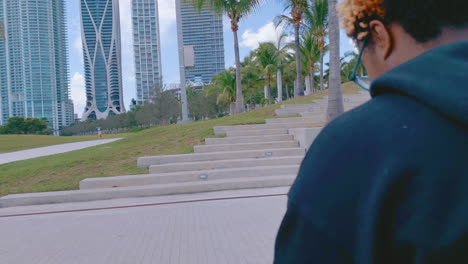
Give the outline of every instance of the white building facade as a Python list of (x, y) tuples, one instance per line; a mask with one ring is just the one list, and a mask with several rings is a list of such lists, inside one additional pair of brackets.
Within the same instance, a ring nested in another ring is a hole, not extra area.
[(161, 50), (160, 39), (159, 20), (158, 5), (157, 0), (132, 0), (132, 15), (133, 35), (134, 45), (135, 71), (137, 104), (141, 104), (151, 101), (153, 97), (163, 90), (163, 84), (161, 60)]
[(0, 18), (2, 35), (0, 39), (0, 125), (4, 125), (10, 117), (19, 116), (26, 118), (32, 118), (47, 119), (48, 127), (57, 135), (62, 127), (67, 126), (73, 121), (73, 104), (70, 99), (67, 48), (67, 41), (65, 19), (65, 5), (64, 0), (0, 0)]

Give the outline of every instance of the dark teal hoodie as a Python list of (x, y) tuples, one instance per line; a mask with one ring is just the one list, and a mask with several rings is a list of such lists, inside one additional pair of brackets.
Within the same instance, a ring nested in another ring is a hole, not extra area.
[(314, 142), (303, 161), (297, 178), (288, 195), (288, 208), (277, 237), (275, 251), (275, 264), (295, 264), (306, 263), (323, 264), (334, 263), (377, 264), (468, 263), (468, 42), (460, 42), (431, 50), (389, 71), (373, 82), (371, 89), (372, 101), (342, 115), (325, 127)]

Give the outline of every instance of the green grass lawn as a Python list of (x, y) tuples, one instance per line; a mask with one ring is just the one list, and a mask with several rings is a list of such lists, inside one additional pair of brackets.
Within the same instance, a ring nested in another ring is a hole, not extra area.
[[(49, 191), (78, 189), (79, 180), (91, 177), (101, 177), (147, 173), (147, 169), (137, 169), (136, 164), (137, 158), (142, 156), (192, 153), (194, 145), (203, 144), (205, 138), (214, 136), (212, 127), (217, 126), (244, 124), (257, 124), (264, 123), (264, 119), (274, 117), (274, 110), (280, 107), (280, 103), (237, 115), (193, 123), (156, 127), (133, 133), (124, 134), (124, 139), (108, 144), (66, 153), (0, 165), (0, 196), (16, 193)], [(307, 103), (314, 99), (318, 99), (327, 93), (320, 93), (297, 99), (290, 100), (284, 103)], [(346, 94), (359, 92), (358, 88), (353, 85), (345, 84), (343, 89)], [(113, 137), (122, 137), (122, 133)], [(39, 146), (31, 143), (34, 147)]]

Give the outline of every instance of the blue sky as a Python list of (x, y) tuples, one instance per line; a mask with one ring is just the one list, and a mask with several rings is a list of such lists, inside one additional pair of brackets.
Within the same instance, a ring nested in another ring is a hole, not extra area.
[[(85, 103), (85, 92), (83, 74), (83, 59), (81, 47), (80, 0), (66, 0), (70, 69), (70, 82), (72, 98), (75, 104), (75, 112), (81, 117)], [(273, 22), (275, 16), (283, 12), (284, 6), (280, 1), (271, 0), (261, 6), (257, 12), (250, 15), (240, 22), (239, 32), (240, 50), (241, 58), (257, 47), (259, 42), (274, 41), (278, 37)], [(164, 83), (179, 83), (179, 78), (175, 7), (175, 0), (158, 0), (159, 7), (163, 77)], [(119, 0), (122, 38), (122, 50), (123, 84), (124, 102), (127, 109), (131, 99), (136, 97), (135, 86), (132, 30), (131, 17), (131, 0)], [(226, 68), (234, 64), (233, 37), (229, 21), (225, 16), (224, 23), (225, 60)], [(353, 50), (346, 36), (342, 34), (341, 41), (341, 52)]]

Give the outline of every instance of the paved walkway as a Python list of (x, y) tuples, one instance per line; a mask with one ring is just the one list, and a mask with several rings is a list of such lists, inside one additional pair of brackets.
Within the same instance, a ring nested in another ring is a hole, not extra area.
[(122, 139), (123, 138), (115, 138), (113, 139), (105, 139), (89, 141), (62, 144), (44, 147), (25, 150), (19, 151), (0, 154), (0, 164), (4, 164), (17, 161), (30, 159), (45, 156), (68, 152), (109, 143)]
[[(150, 263), (173, 264), (271, 264), (273, 259), (274, 240), (286, 207), (286, 195), (288, 188), (242, 190), (159, 197), (139, 198), (82, 203), (33, 206), (0, 209), (0, 263), (35, 263), (59, 264), (87, 263), (138, 264)], [(66, 210), (79, 210), (101, 208), (96, 210), (10, 217), (1, 216), (23, 213), (39, 213)], [(140, 207), (127, 207), (115, 209), (101, 209), (105, 207), (127, 206), (140, 205)], [(208, 201), (202, 199), (213, 199)]]

